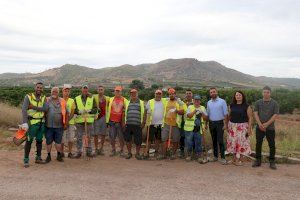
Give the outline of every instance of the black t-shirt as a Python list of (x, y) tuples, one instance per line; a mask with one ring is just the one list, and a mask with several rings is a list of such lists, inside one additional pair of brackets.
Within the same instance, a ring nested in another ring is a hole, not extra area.
[(248, 122), (249, 118), (248, 120), (247, 110), (249, 105), (247, 104), (231, 104), (230, 107), (230, 122), (235, 123), (243, 123)]

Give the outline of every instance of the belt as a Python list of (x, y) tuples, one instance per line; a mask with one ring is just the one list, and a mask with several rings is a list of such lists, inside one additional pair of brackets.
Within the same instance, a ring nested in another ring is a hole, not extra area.
[(223, 120), (213, 121), (209, 120), (210, 123), (223, 123)]

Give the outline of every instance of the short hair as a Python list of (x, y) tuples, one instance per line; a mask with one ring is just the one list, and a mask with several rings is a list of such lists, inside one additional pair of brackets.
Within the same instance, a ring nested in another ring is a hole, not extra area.
[(217, 90), (217, 88), (215, 87), (210, 87), (209, 91), (210, 90)]
[(38, 86), (36, 85), (43, 85), (43, 83), (41, 82), (38, 82), (34, 85)]
[(55, 90), (57, 90), (59, 94), (59, 87), (52, 87), (51, 92), (51, 93)]
[(265, 86), (264, 85), (263, 90), (267, 90), (271, 92), (271, 88), (269, 86)]
[(99, 85), (98, 88), (101, 88), (99, 87), (104, 88), (104, 86), (103, 85)]
[(187, 91), (185, 92), (191, 92), (193, 91), (189, 88), (185, 90)]

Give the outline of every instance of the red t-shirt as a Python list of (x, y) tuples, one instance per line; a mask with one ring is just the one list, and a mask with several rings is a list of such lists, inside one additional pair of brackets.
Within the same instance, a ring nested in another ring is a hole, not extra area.
[(101, 118), (105, 116), (106, 112), (106, 99), (104, 98), (102, 102), (100, 100), (99, 103), (99, 107), (101, 112), (100, 113), (98, 118), (100, 119)]
[(114, 101), (112, 103), (110, 115), (110, 121), (117, 122), (121, 122), (122, 120), (123, 113), (124, 109), (124, 98), (122, 97), (118, 98), (114, 98)]

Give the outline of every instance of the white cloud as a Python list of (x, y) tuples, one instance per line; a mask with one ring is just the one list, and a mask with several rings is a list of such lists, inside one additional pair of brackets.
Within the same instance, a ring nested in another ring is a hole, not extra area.
[(93, 0), (83, 1), (57, 0), (47, 1), (21, 0), (17, 1), (4, 0), (0, 1), (0, 72), (34, 72), (41, 71), (47, 68), (60, 66), (66, 63), (74, 63), (86, 66), (95, 67), (117, 66), (123, 64), (137, 64), (155, 62), (169, 58), (195, 57), (200, 60), (215, 60), (227, 66), (249, 74), (282, 77), (300, 77), (300, 37), (300, 16), (299, 12), (300, 4), (297, 0), (282, 1), (278, 0), (252, 0), (230, 1), (204, 0), (200, 1), (186, 0), (168, 0), (153, 1), (136, 0), (120, 1), (113, 0), (107, 1)]

